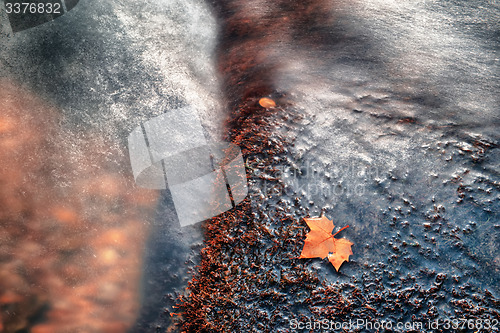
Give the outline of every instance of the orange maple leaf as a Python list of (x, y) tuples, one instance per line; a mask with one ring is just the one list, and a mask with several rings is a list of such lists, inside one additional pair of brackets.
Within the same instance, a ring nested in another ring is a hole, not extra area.
[(332, 220), (330, 220), (324, 216), (320, 217), (312, 218), (304, 218), (304, 219), (311, 230), (307, 235), (302, 252), (299, 258), (313, 258), (317, 257), (324, 258), (328, 257), (328, 259), (335, 268), (337, 272), (344, 261), (349, 261), (349, 255), (353, 255), (351, 247), (354, 244), (345, 238), (337, 239), (333, 237), (350, 226), (343, 227), (336, 233), (332, 235), (332, 232), (335, 227)]

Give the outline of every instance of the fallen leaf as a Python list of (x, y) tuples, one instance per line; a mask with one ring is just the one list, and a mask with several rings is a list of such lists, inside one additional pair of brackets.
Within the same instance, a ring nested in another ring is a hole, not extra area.
[(335, 268), (337, 272), (344, 261), (349, 261), (349, 255), (353, 255), (351, 247), (354, 244), (345, 238), (337, 239), (333, 237), (350, 226), (343, 227), (336, 234), (332, 234), (332, 232), (335, 227), (332, 220), (330, 220), (324, 216), (313, 218), (304, 218), (304, 219), (311, 230), (307, 235), (302, 252), (299, 258), (313, 258), (317, 257), (324, 258), (328, 257), (328, 259)]
[(264, 97), (260, 99), (259, 102), (260, 105), (265, 108), (271, 108), (276, 106), (276, 105), (275, 101), (270, 98)]

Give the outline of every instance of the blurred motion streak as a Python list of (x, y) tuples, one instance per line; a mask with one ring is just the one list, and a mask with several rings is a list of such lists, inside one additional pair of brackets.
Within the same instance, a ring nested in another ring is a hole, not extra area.
[(56, 109), (46, 102), (15, 84), (2, 80), (0, 87), (0, 332), (15, 332), (28, 329), (32, 333), (59, 332), (124, 332), (134, 321), (139, 305), (138, 293), (143, 247), (148, 228), (148, 218), (152, 216), (157, 196), (154, 192), (135, 188), (133, 182), (121, 169), (127, 164), (122, 147), (105, 142), (95, 135), (62, 129), (62, 120)]

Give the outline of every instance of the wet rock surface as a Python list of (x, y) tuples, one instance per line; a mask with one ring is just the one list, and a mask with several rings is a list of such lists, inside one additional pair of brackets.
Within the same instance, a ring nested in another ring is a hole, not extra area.
[[(223, 21), (219, 44), (235, 52), (222, 52), (219, 60), (231, 112), (228, 125), (230, 139), (243, 148), (247, 163), (251, 192), (247, 200), (236, 209), (204, 223), (205, 238), (200, 265), (189, 285), (189, 294), (181, 298), (182, 330), (190, 332), (235, 331), (288, 332), (292, 329), (344, 329), (349, 332), (380, 331), (408, 332), (460, 330), (494, 331), (499, 318), (499, 272), (498, 227), (500, 202), (498, 180), (498, 118), (491, 107), (480, 111), (482, 102), (475, 98), (467, 99), (469, 108), (457, 108), (456, 94), (461, 88), (445, 92), (431, 78), (427, 87), (416, 74), (417, 69), (428, 70), (425, 65), (399, 69), (392, 67), (391, 56), (383, 63), (378, 56), (387, 56), (375, 46), (367, 44), (364, 34), (348, 35), (361, 30), (343, 21), (342, 11), (350, 7), (339, 5), (335, 24), (318, 31), (304, 23), (330, 6), (322, 1), (307, 2), (297, 11), (281, 6), (282, 24), (263, 14), (250, 34), (243, 29), (255, 14), (242, 1), (221, 1), (214, 4)], [(324, 259), (298, 259), (308, 229), (302, 218), (324, 213), (338, 226), (351, 225), (342, 235), (354, 242), (352, 259), (342, 265), (338, 274)], [(279, 101), (277, 108), (264, 109), (257, 101), (266, 93)], [(271, 48), (276, 52), (289, 52), (287, 61), (278, 65), (273, 57), (263, 58)], [(295, 39), (295, 49), (281, 42), (301, 28), (306, 39)], [(316, 46), (320, 51), (302, 51), (298, 45)], [(323, 44), (325, 34), (338, 37)], [(450, 77), (456, 76), (454, 69), (443, 70)], [(327, 326), (314, 326), (325, 321)]]
[[(300, 160), (304, 160), (307, 153), (297, 157), (297, 139), (293, 148), (283, 148), (287, 141), (267, 131), (275, 126), (291, 130), (301, 121), (296, 119), (291, 124), (279, 119), (284, 110), (278, 110), (276, 115), (248, 117), (248, 129), (238, 133), (238, 143), (246, 148), (252, 194), (239, 208), (205, 223), (205, 247), (202, 251), (201, 266), (189, 285), (191, 294), (180, 303), (184, 312), (183, 329), (187, 331), (238, 331), (287, 332), (296, 323), (320, 322), (325, 319), (337, 324), (360, 320), (365, 324), (352, 326), (346, 331), (363, 332), (370, 323), (391, 323), (394, 331), (414, 332), (427, 331), (445, 332), (447, 320), (473, 320), (478, 323), (495, 322), (499, 319), (498, 280), (498, 229), (492, 221), (498, 220), (498, 188), (491, 184), (495, 176), (489, 175), (491, 199), (486, 205), (477, 201), (471, 193), (466, 201), (461, 193), (465, 183), (474, 184), (478, 192), (482, 193), (483, 177), (467, 179), (429, 175), (428, 184), (419, 178), (426, 171), (417, 167), (411, 176), (402, 174), (397, 170), (389, 170), (368, 179), (364, 193), (328, 192), (333, 176), (323, 175), (325, 169), (309, 166), (308, 170), (298, 167)], [(352, 259), (342, 265), (339, 274), (323, 259), (298, 259), (308, 229), (301, 217), (318, 216), (322, 211), (338, 225), (350, 224), (342, 235), (354, 242)], [(462, 165), (453, 164), (460, 170), (466, 166), (483, 174), (485, 167), (470, 155), (460, 154), (460, 144), (448, 144), (447, 152), (461, 159)], [(436, 141), (435, 148), (421, 147), (427, 159), (436, 158), (447, 167), (446, 156), (439, 147), (444, 145)], [(411, 192), (420, 184), (426, 185), (421, 193)], [(307, 185), (319, 186), (317, 182), (322, 182), (323, 192)], [(437, 320), (441, 323), (434, 331), (430, 325)], [(397, 329), (398, 322), (409, 326)], [(481, 150), (481, 143), (476, 143), (477, 150)], [(429, 186), (438, 190), (429, 193)], [(489, 152), (494, 156), (496, 147)]]

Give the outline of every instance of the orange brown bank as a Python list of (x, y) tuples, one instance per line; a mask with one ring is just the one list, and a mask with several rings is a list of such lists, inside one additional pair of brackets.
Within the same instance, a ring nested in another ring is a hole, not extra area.
[(304, 242), (304, 246), (301, 254), (299, 258), (313, 258), (317, 257), (324, 258), (328, 257), (328, 259), (335, 268), (337, 272), (344, 261), (349, 261), (349, 256), (353, 254), (351, 247), (353, 243), (347, 239), (343, 238), (339, 239), (334, 238), (339, 232), (349, 227), (349, 226), (344, 227), (334, 234), (332, 232), (335, 227), (333, 221), (324, 216), (313, 218), (304, 218), (305, 221), (310, 229)]

